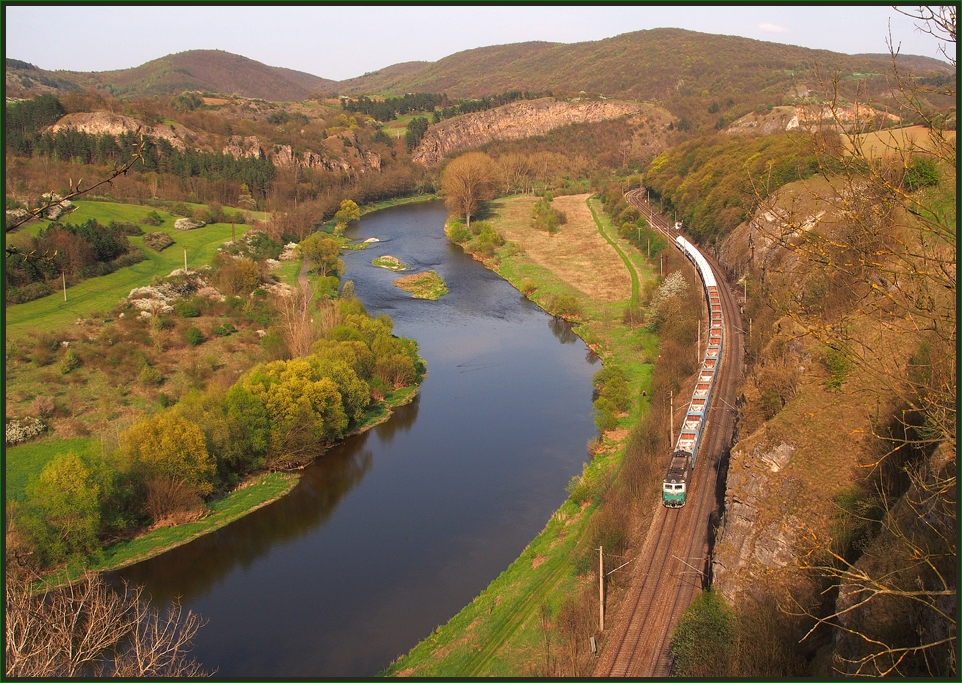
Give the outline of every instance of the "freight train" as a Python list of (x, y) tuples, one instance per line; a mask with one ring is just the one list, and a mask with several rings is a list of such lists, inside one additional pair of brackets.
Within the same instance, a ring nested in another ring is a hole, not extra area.
[(710, 327), (707, 347), (688, 409), (672, 453), (669, 467), (663, 482), (662, 500), (665, 507), (682, 507), (685, 503), (702, 436), (708, 416), (716, 375), (720, 370), (724, 337), (722, 310), (717, 283), (709, 264), (697, 249), (683, 237), (679, 236), (675, 240), (676, 245), (694, 264), (702, 280), (710, 311)]

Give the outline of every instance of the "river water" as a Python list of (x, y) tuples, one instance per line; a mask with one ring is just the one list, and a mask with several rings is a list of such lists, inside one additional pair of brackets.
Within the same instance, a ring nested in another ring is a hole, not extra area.
[[(369, 249), (345, 253), (346, 275), (371, 314), (388, 313), (395, 321), (395, 334), (417, 339), (429, 373), (415, 402), (399, 409), (389, 421), (330, 450), (305, 470), (302, 480), (288, 496), (212, 534), (116, 574), (131, 582), (144, 584), (157, 606), (179, 596), (182, 604), (209, 620), (196, 639), (195, 656), (219, 677), (371, 677), (454, 615), (515, 559), (565, 499), (564, 487), (586, 459), (586, 442), (596, 434), (591, 415), (591, 375), (601, 366), (567, 326), (545, 314), (508, 284), (448, 242), (442, 231), (447, 212), (439, 201), (396, 207), (367, 215), (347, 235), (355, 239), (379, 238)], [(450, 292), (438, 301), (415, 300), (392, 284), (399, 275), (371, 265), (372, 258), (389, 254), (412, 266), (411, 272), (434, 269), (445, 279)]]

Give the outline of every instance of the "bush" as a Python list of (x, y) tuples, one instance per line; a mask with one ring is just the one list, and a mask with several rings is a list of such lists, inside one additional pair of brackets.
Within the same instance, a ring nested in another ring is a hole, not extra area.
[(538, 284), (531, 279), (526, 279), (521, 282), (520, 290), (525, 296), (530, 297), (538, 288)]
[(618, 427), (618, 423), (617, 413), (618, 411), (617, 406), (611, 401), (603, 396), (594, 401), (595, 418), (595, 423), (600, 432), (610, 431)]
[(41, 395), (35, 398), (32, 403), (32, 409), (40, 418), (49, 417), (53, 412), (55, 407), (53, 401), (50, 397)]
[(8, 445), (13, 445), (24, 442), (37, 436), (44, 432), (47, 428), (45, 423), (41, 420), (36, 418), (26, 418), (22, 419), (14, 419), (7, 423), (5, 427), (5, 443)]
[(458, 221), (454, 221), (450, 223), (446, 229), (447, 236), (452, 241), (459, 244), (466, 242), (471, 238), (471, 234), (468, 230), (463, 222)]
[(69, 348), (62, 357), (58, 366), (60, 373), (66, 375), (81, 365), (81, 360), (77, 354)]
[(671, 638), (670, 650), (674, 661), (676, 675), (684, 677), (728, 677), (732, 664), (732, 656), (737, 642), (736, 617), (721, 595), (709, 589), (698, 594), (682, 618)]
[(237, 332), (237, 329), (231, 323), (227, 322), (222, 325), (219, 325), (213, 328), (212, 333), (218, 336), (224, 337), (228, 336)]
[(567, 318), (581, 316), (583, 313), (583, 308), (581, 303), (575, 295), (556, 295), (550, 300), (548, 308), (549, 313), (555, 316)]
[(128, 236), (139, 236), (144, 234), (142, 229), (136, 224), (132, 222), (122, 221), (121, 222), (115, 221), (111, 221), (108, 226), (112, 230), (117, 230), (122, 234)]
[(156, 386), (162, 383), (163, 379), (161, 373), (155, 368), (145, 364), (139, 375), (139, 380), (142, 385), (149, 386)]
[(20, 287), (8, 287), (5, 294), (5, 302), (10, 305), (24, 303), (47, 296), (53, 293), (53, 289), (45, 282), (33, 282)]
[(140, 221), (143, 224), (156, 227), (162, 225), (164, 219), (155, 211), (150, 211), (146, 216), (141, 218)]
[(173, 306), (175, 313), (184, 318), (195, 318), (200, 316), (200, 311), (198, 307), (192, 303), (187, 301), (177, 301)]
[(151, 233), (147, 233), (144, 237), (144, 244), (152, 249), (159, 252), (173, 244), (174, 244), (174, 240), (165, 232), (155, 232)]
[(199, 346), (205, 339), (205, 337), (201, 331), (195, 326), (189, 326), (185, 332), (185, 341), (192, 346)]

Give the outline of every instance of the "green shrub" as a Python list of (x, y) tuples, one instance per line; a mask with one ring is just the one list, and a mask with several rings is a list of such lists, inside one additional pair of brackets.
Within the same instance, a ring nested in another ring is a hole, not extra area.
[(595, 423), (600, 432), (610, 431), (618, 427), (618, 420), (617, 416), (618, 410), (616, 405), (611, 401), (604, 397), (600, 397), (593, 402), (595, 413)]
[(156, 227), (162, 225), (164, 220), (157, 212), (152, 210), (145, 216), (140, 219), (140, 222), (143, 224)]
[(236, 332), (237, 330), (231, 323), (227, 322), (222, 325), (215, 326), (212, 331), (215, 335), (224, 337), (232, 334)]
[(452, 241), (459, 244), (466, 242), (470, 239), (471, 235), (463, 222), (459, 221), (452, 221), (446, 229), (447, 236)]
[(200, 311), (198, 307), (192, 303), (187, 301), (177, 301), (173, 306), (175, 313), (184, 318), (194, 318), (200, 316)]
[(829, 373), (829, 378), (827, 381), (827, 388), (836, 391), (840, 390), (841, 386), (847, 378), (851, 368), (851, 363), (842, 351), (831, 349), (826, 353), (823, 361)]
[(534, 280), (530, 279), (524, 279), (521, 283), (520, 287), (520, 291), (526, 296), (530, 297), (538, 288), (538, 284)]
[(108, 225), (109, 229), (118, 231), (124, 235), (129, 236), (139, 236), (144, 234), (143, 230), (136, 223), (125, 221), (111, 221)]
[(583, 313), (583, 308), (581, 303), (575, 295), (556, 295), (549, 301), (548, 312), (555, 316), (567, 318), (581, 316)]
[(185, 340), (192, 346), (199, 346), (205, 339), (205, 337), (201, 331), (195, 326), (189, 326), (185, 332)]
[(674, 660), (675, 674), (682, 677), (716, 677), (724, 678), (728, 676), (733, 663), (732, 658), (737, 642), (737, 624), (735, 615), (722, 596), (710, 589), (697, 595), (683, 616), (671, 639), (670, 650)]
[(72, 349), (68, 349), (61, 358), (59, 365), (59, 369), (60, 373), (66, 375), (81, 365), (81, 360), (77, 354)]
[(162, 383), (163, 379), (161, 373), (155, 368), (145, 364), (139, 375), (139, 382), (145, 386), (156, 386)]

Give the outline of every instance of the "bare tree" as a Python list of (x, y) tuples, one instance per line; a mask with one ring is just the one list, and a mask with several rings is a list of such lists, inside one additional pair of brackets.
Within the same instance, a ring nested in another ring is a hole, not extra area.
[(189, 655), (193, 639), (205, 622), (197, 615), (175, 603), (163, 615), (143, 600), (143, 588), (132, 589), (125, 584), (119, 592), (110, 589), (99, 575), (91, 573), (66, 586), (38, 592), (25, 577), (12, 572), (7, 575), (5, 599), (5, 675), (9, 677), (143, 676), (190, 677), (210, 675)]
[(441, 176), (441, 188), (449, 208), (458, 214), (465, 216), (467, 226), (470, 227), (471, 216), (477, 213), (480, 203), (492, 197), (496, 169), (493, 161), (488, 155), (481, 152), (470, 152), (457, 157), (448, 164)]

